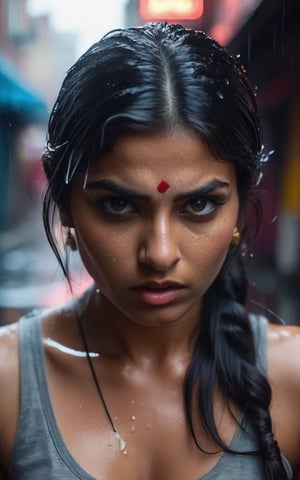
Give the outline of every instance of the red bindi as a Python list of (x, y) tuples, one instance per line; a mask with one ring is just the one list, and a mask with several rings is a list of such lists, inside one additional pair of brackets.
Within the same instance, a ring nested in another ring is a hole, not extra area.
[(169, 187), (170, 189), (170, 185), (165, 181), (163, 180), (158, 184), (157, 189), (157, 191), (160, 193), (165, 193), (168, 189)]

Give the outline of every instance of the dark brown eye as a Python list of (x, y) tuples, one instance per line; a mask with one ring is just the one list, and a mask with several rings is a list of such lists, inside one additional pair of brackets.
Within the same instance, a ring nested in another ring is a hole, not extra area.
[(102, 198), (97, 201), (97, 205), (105, 212), (112, 215), (118, 215), (129, 214), (135, 212), (136, 210), (134, 206), (128, 199), (121, 197), (115, 196), (111, 196), (113, 197), (106, 197)]
[(110, 204), (108, 205), (106, 205), (110, 207), (110, 209), (118, 213), (123, 211), (127, 209), (129, 203), (126, 199), (120, 198), (111, 198), (109, 202), (106, 202)]
[(200, 216), (203, 216), (208, 215), (213, 212), (216, 207), (216, 205), (214, 201), (210, 199), (201, 198), (197, 198), (188, 202), (185, 208), (186, 211), (193, 214)]

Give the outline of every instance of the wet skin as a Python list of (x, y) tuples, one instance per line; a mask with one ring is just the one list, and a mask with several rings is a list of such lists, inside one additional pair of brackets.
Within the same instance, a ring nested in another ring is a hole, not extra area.
[[(200, 317), (203, 295), (222, 267), (238, 219), (239, 205), (233, 164), (215, 159), (197, 135), (189, 130), (180, 130), (171, 135), (162, 133), (125, 136), (118, 141), (111, 152), (96, 161), (90, 172), (85, 190), (80, 173), (74, 179), (69, 210), (61, 213), (64, 224), (73, 228), (80, 254), (95, 283), (79, 300), (45, 313), (41, 320), (47, 380), (56, 421), (67, 448), (79, 464), (95, 478), (110, 480), (194, 480), (204, 475), (218, 462), (221, 454), (207, 455), (197, 449), (187, 426), (182, 395), (185, 374), (191, 357), (194, 328)], [(272, 418), (279, 445), (295, 469), (299, 468), (300, 422), (299, 418), (300, 376), (300, 328), (269, 326), (268, 373), (274, 396), (271, 407)], [(17, 326), (2, 329), (0, 340), (0, 462), (7, 468), (16, 432), (19, 407), (19, 392)], [(86, 333), (95, 369), (111, 414), (120, 433), (127, 443), (127, 455), (121, 452), (97, 393), (83, 350), (74, 315), (75, 310), (79, 313)], [(229, 444), (237, 427), (225, 400), (216, 389), (214, 409), (218, 431), (225, 442)], [(217, 451), (216, 447), (196, 425), (200, 444), (207, 451)], [(229, 405), (238, 418), (240, 413), (234, 405)], [(300, 480), (300, 472), (294, 474), (293, 480)]]
[[(86, 189), (82, 188), (83, 178), (78, 175), (73, 184), (70, 212), (67, 223), (75, 229), (77, 245), (85, 265), (101, 292), (102, 300), (109, 311), (109, 316), (117, 321), (150, 327), (183, 323), (191, 328), (199, 318), (202, 296), (221, 269), (231, 241), (238, 214), (238, 200), (234, 167), (230, 162), (217, 161), (196, 134), (191, 131), (180, 130), (172, 135), (161, 133), (142, 135), (133, 135), (121, 138), (110, 152), (96, 162), (89, 175)], [(157, 188), (164, 178), (169, 187), (162, 195)]]

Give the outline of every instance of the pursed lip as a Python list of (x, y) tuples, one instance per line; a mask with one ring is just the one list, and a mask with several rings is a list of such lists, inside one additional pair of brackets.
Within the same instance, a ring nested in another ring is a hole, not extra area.
[(178, 298), (186, 287), (184, 284), (171, 280), (166, 280), (161, 282), (157, 281), (149, 281), (143, 282), (132, 289), (137, 295), (140, 300), (144, 303), (151, 305), (161, 305), (168, 304), (172, 302)]
[(135, 287), (133, 287), (134, 290), (139, 289), (147, 288), (152, 289), (164, 289), (169, 287), (176, 288), (184, 288), (185, 286), (184, 284), (171, 280), (165, 280), (161, 282), (159, 281), (146, 281), (139, 284)]

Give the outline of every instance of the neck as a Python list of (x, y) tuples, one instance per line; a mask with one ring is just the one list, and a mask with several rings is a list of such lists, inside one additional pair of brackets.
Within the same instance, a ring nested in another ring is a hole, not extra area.
[(162, 325), (146, 326), (131, 320), (114, 306), (108, 299), (93, 287), (82, 296), (76, 308), (77, 313), (80, 317), (90, 350), (120, 357), (136, 364), (161, 367), (165, 363), (180, 361), (189, 361), (194, 344), (193, 340), (200, 315), (200, 306), (195, 307), (194, 312), (188, 312), (184, 317), (173, 323), (167, 323)]

